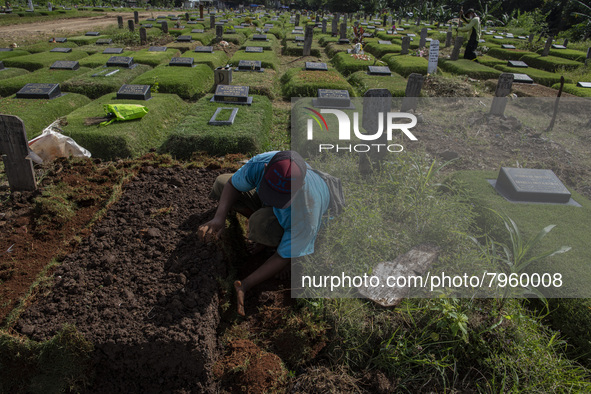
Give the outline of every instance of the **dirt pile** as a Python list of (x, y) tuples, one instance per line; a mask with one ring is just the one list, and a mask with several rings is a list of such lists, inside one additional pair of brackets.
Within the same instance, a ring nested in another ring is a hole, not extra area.
[(155, 169), (146, 163), (134, 180), (127, 185), (122, 196), (74, 253), (68, 256), (55, 273), (55, 285), (51, 292), (26, 311), (18, 322), (16, 329), (36, 340), (46, 340), (58, 331), (64, 323), (72, 323), (95, 347), (95, 382), (88, 392), (214, 392), (217, 388), (210, 373), (219, 351), (216, 330), (219, 320), (218, 279), (226, 275), (226, 267), (216, 245), (200, 243), (195, 234), (197, 226), (212, 217), (216, 204), (206, 196), (219, 171), (176, 167)]

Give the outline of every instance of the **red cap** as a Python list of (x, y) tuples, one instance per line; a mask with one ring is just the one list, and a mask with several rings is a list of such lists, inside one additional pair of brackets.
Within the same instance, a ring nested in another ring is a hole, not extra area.
[(307, 170), (306, 164), (302, 157), (295, 151), (282, 151), (275, 154), (266, 167), (258, 192), (259, 196), (264, 204), (270, 206), (281, 209), (287, 208), (292, 203), (292, 197), (303, 185)]

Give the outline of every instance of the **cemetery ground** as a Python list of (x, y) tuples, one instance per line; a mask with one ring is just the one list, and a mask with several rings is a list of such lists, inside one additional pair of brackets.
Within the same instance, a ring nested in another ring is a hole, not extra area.
[[(217, 244), (199, 242), (195, 229), (213, 215), (216, 204), (207, 197), (216, 175), (236, 170), (249, 155), (222, 152), (172, 155), (156, 145), (130, 153), (136, 158), (110, 157), (106, 144), (100, 159), (62, 159), (36, 168), (39, 191), (10, 193), (2, 165), (0, 173), (0, 320), (0, 392), (216, 392), (416, 392), (471, 391), (582, 392), (590, 389), (589, 300), (551, 299), (547, 309), (542, 302), (505, 299), (408, 298), (395, 308), (384, 308), (363, 299), (290, 298), (290, 281), (270, 280), (247, 293), (245, 319), (237, 317), (231, 283), (253, 271), (268, 255), (250, 256), (245, 236), (246, 220), (231, 216), (223, 239)], [(356, 254), (358, 241), (371, 238), (387, 252), (367, 258), (366, 264), (390, 260), (425, 241), (442, 246), (441, 261), (455, 261), (457, 266), (486, 264), (486, 259), (464, 234), (480, 235), (485, 231), (500, 242), (509, 243), (503, 222), (486, 208), (508, 212), (528, 238), (559, 217), (550, 208), (543, 213), (515, 209), (476, 185), (484, 178), (494, 178), (500, 166), (552, 169), (589, 211), (591, 194), (588, 119), (578, 117), (566, 126), (544, 131), (552, 117), (546, 100), (538, 104), (545, 116), (526, 120), (509, 111), (507, 119), (487, 118), (496, 80), (441, 71), (426, 78), (422, 95), (443, 98), (435, 108), (420, 107), (421, 122), (415, 130), (419, 141), (367, 179), (357, 175), (356, 156), (322, 163), (326, 171), (344, 178), (348, 207), (323, 236), (341, 244), (339, 250), (319, 247), (316, 253), (328, 263)], [(278, 45), (265, 73), (234, 72), (232, 84), (248, 86), (256, 101), (244, 121), (269, 132), (252, 153), (290, 147), (290, 95), (311, 95), (330, 84), (356, 95), (381, 83), (361, 74), (356, 63), (330, 61), (342, 48), (334, 44), (305, 57), (282, 54)], [(208, 121), (198, 114), (208, 108), (211, 89), (180, 100), (161, 88), (146, 105), (178, 139), (184, 135), (169, 114), (173, 113), (190, 125)], [(539, 252), (567, 243), (574, 247), (564, 258), (580, 265), (589, 259), (581, 228), (557, 228), (547, 236)], [(93, 111), (83, 93), (69, 93), (73, 115), (64, 130), (81, 135), (79, 121)], [(518, 96), (555, 97), (558, 91), (542, 85), (513, 87)], [(307, 61), (328, 63), (327, 75), (302, 71)], [(242, 46), (231, 42), (228, 47), (213, 46), (231, 59)], [(417, 66), (391, 56), (389, 64), (403, 71)], [(405, 75), (397, 75), (391, 90), (404, 92)], [(469, 115), (468, 122), (454, 120), (455, 112)], [(100, 103), (111, 98), (100, 93), (90, 97)], [(49, 117), (35, 126), (37, 135), (50, 121)], [(164, 43), (174, 38), (155, 36), (152, 43)], [(128, 45), (126, 50), (139, 51), (147, 46)], [(588, 212), (575, 221), (589, 223)], [(140, 130), (138, 122), (126, 130)], [(108, 131), (119, 132), (114, 123)]]

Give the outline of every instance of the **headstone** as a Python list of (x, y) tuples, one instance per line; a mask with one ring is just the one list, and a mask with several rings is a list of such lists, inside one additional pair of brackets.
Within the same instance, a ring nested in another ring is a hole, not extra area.
[(492, 37), (495, 39), (502, 40), (504, 39), (504, 37), (499, 35), (496, 35)]
[(430, 44), (429, 53), (428, 65), (427, 72), (428, 74), (432, 74), (436, 72), (437, 70), (438, 61), (439, 57), (439, 44), (440, 44), (438, 40), (432, 40)]
[(327, 32), (327, 21), (328, 20), (324, 19), (322, 21), (322, 34), (326, 34)]
[(204, 18), (204, 8), (203, 4), (199, 4), (199, 12), (200, 18)]
[(407, 36), (406, 36), (402, 38), (402, 44), (401, 55), (405, 55), (409, 53), (410, 41), (411, 38)]
[(31, 99), (52, 99), (60, 96), (61, 92), (59, 84), (43, 83), (28, 83), (16, 93), (16, 98)]
[(445, 47), (447, 48), (451, 46), (452, 44), (453, 33), (450, 31), (449, 30), (446, 34), (446, 40)]
[(210, 15), (210, 29), (216, 28), (215, 27), (215, 15)]
[(401, 111), (406, 112), (410, 110), (416, 110), (418, 102), (418, 98), (420, 95), (424, 80), (423, 74), (413, 73), (409, 75), (405, 92), (405, 96), (402, 102)]
[(305, 40), (306, 39), (302, 36), (297, 36), (294, 38), (294, 42), (299, 42), (303, 43)]
[(188, 21), (190, 20), (190, 16), (188, 12), (186, 12), (185, 15), (185, 21), (189, 22)]
[(109, 67), (121, 67), (130, 68), (134, 65), (133, 61), (133, 57), (121, 56), (113, 56), (107, 61), (106, 66)]
[(221, 108), (217, 108), (215, 112), (207, 124), (217, 126), (231, 125), (233, 124), (237, 113), (239, 109), (235, 108), (219, 107)]
[(507, 64), (508, 68), (509, 67), (528, 68), (528, 65), (524, 62), (523, 61), (509, 60)]
[(554, 49), (566, 49), (566, 46), (561, 45), (557, 44), (553, 44), (552, 47)]
[(50, 69), (71, 70), (78, 70), (80, 66), (78, 61), (55, 61), (50, 67)]
[(48, 11), (51, 12), (53, 11), (53, 6), (51, 2), (48, 2)]
[(419, 45), (419, 49), (421, 49), (426, 46), (425, 45), (427, 36), (427, 30), (426, 28), (422, 28), (421, 30), (420, 37)]
[(2, 60), (1, 62), (0, 60), (0, 71), (5, 69), (5, 67)]
[(305, 29), (304, 43), (303, 52), (303, 56), (310, 56), (313, 37), (313, 26), (309, 25), (307, 25)]
[(193, 57), (172, 57), (169, 63), (169, 66), (178, 67), (193, 67), (194, 59)]
[(66, 53), (70, 53), (72, 52), (72, 48), (55, 47), (57, 48), (51, 48), (50, 52)]
[(305, 70), (310, 71), (328, 71), (328, 67), (326, 63), (320, 62), (305, 62)]
[(123, 17), (121, 16), (117, 16), (118, 26), (119, 29), (123, 29), (124, 28), (123, 21)]
[(109, 45), (113, 43), (113, 40), (110, 38), (101, 38), (103, 39), (98, 39), (95, 43), (95, 44), (100, 45)]
[(318, 89), (318, 97), (315, 99), (313, 99), (313, 106), (319, 108), (332, 108), (355, 109), (351, 102), (348, 90), (322, 89)]
[(252, 96), (248, 96), (249, 92), (249, 87), (247, 86), (225, 85), (219, 84), (216, 89), (215, 93), (211, 101), (219, 103), (225, 103), (244, 104), (248, 105), (252, 104)]
[(263, 47), (246, 47), (245, 50), (246, 53), (263, 53), (264, 51)]
[(0, 114), (0, 151), (11, 192), (36, 190), (36, 183), (32, 161), (28, 158), (29, 150), (27, 138), (23, 121), (17, 116)]
[(67, 38), (65, 37), (57, 37), (54, 39), (56, 43), (63, 43), (67, 42)]
[(532, 43), (534, 38), (534, 33), (532, 33), (530, 34), (528, 39), (529, 43)]
[(503, 44), (501, 47), (504, 49), (515, 49), (517, 48), (513, 45), (509, 44)]
[(501, 167), (500, 171), (494, 186), (497, 191), (504, 197), (510, 201), (532, 202), (555, 203), (568, 203), (571, 198), (571, 194), (558, 178), (551, 170)]
[(194, 52), (203, 53), (213, 53), (213, 47), (211, 46), (197, 46), (196, 48), (195, 46)]
[(99, 32), (90, 31), (85, 33), (85, 36), (99, 36), (100, 34), (100, 32)]
[(232, 80), (232, 69), (229, 67), (219, 67), (214, 70), (214, 77), (215, 85), (227, 85), (231, 84)]
[(142, 28), (146, 29), (151, 28), (153, 28), (153, 24), (145, 24), (141, 26), (143, 27)]
[(266, 34), (253, 34), (251, 39), (254, 41), (268, 41), (268, 39)]
[(128, 28), (130, 32), (134, 32), (135, 30), (135, 26), (134, 21), (130, 19), (129, 21), (128, 19)]
[(462, 47), (464, 39), (464, 37), (462, 36), (457, 36), (455, 40), (455, 42), (450, 59), (451, 60), (453, 61), (458, 60), (460, 51)]
[(300, 24), (300, 14), (298, 13), (297, 15), (296, 13), (295, 26), (299, 26)]
[(116, 98), (119, 99), (143, 100), (147, 100), (151, 98), (150, 85), (137, 85), (125, 84), (118, 90)]
[(216, 39), (219, 41), (221, 41), (223, 37), (223, 26), (218, 25), (218, 26), (215, 27), (216, 31)]
[(392, 45), (392, 42), (391, 41), (383, 40), (378, 40), (378, 44), (381, 45)]
[(336, 16), (334, 19), (333, 17), (331, 31), (333, 37), (338, 35), (338, 19)]
[(139, 15), (138, 11), (135, 11), (133, 12), (134, 16), (134, 22), (135, 24), (139, 24)]
[(181, 35), (177, 37), (176, 41), (179, 42), (192, 42), (192, 36), (188, 35)]
[(591, 88), (591, 82), (578, 82), (577, 85), (577, 87), (587, 88)]
[(526, 74), (518, 73), (513, 73), (514, 78), (513, 81), (515, 83), (523, 83), (532, 84), (534, 83), (533, 79)]
[(504, 116), (504, 113), (508, 99), (507, 96), (510, 94), (514, 76), (512, 73), (502, 73), (499, 77), (497, 85), (490, 112), (491, 115), (500, 116)]
[(196, 34), (200, 34), (205, 32), (204, 29), (193, 29), (192, 28), (191, 33)]
[(550, 49), (552, 44), (553, 38), (551, 35), (547, 40), (543, 51), (541, 55), (542, 56), (548, 56)]
[(147, 42), (147, 32), (145, 27), (140, 27), (139, 31), (140, 41), (140, 45), (145, 45)]
[(391, 71), (388, 66), (369, 66), (368, 69), (368, 75), (387, 76), (391, 76)]
[(347, 23), (345, 22), (340, 25), (340, 39), (347, 39)]
[(150, 52), (164, 52), (169, 48), (162, 46), (152, 46), (147, 50)]
[(119, 54), (123, 53), (124, 49), (122, 48), (107, 48), (101, 53), (104, 54), (113, 54), (111, 55)]
[(261, 72), (265, 70), (261, 67), (261, 61), (255, 60), (241, 60), (238, 62), (238, 66), (235, 71), (256, 71)]
[(565, 38), (562, 45), (566, 48), (568, 44), (568, 40), (569, 39)]

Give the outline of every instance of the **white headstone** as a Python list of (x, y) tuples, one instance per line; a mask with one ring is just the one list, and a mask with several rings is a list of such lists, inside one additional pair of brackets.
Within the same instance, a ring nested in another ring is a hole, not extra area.
[(430, 44), (429, 53), (429, 59), (427, 71), (430, 75), (436, 72), (438, 63), (439, 53), (439, 41), (437, 40), (432, 40)]

